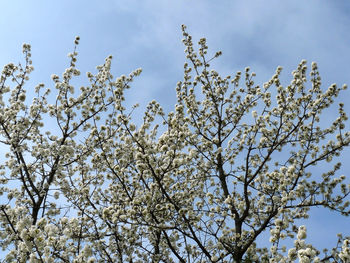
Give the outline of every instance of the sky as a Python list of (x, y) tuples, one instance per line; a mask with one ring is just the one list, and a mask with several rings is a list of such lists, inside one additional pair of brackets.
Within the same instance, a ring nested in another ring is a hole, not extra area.
[[(75, 36), (80, 36), (77, 67), (83, 72), (90, 71), (94, 72), (97, 65), (103, 64), (106, 57), (113, 54), (112, 72), (115, 76), (129, 73), (140, 66), (144, 71), (135, 81), (126, 95), (126, 100), (131, 104), (140, 103), (142, 107), (155, 98), (167, 110), (171, 110), (176, 100), (175, 93), (175, 84), (183, 78), (184, 48), (182, 41), (181, 25), (185, 24), (196, 42), (201, 37), (207, 37), (210, 53), (220, 50), (224, 53), (215, 63), (215, 69), (224, 75), (231, 74), (248, 66), (257, 74), (256, 83), (267, 81), (274, 73), (277, 66), (283, 66), (282, 80), (291, 80), (291, 73), (302, 59), (306, 59), (309, 63), (316, 60), (325, 88), (334, 82), (340, 85), (347, 82), (350, 86), (350, 2), (345, 0), (331, 1), (310, 0), (306, 1), (250, 0), (243, 1), (229, 0), (212, 1), (208, 0), (157, 0), (73, 0), (64, 0), (56, 1), (38, 0), (24, 1), (0, 1), (0, 67), (10, 62), (16, 63), (23, 61), (22, 43), (32, 44), (32, 57), (35, 70), (31, 78), (34, 83), (44, 83), (49, 87), (54, 87), (50, 77), (53, 73), (60, 75), (69, 64), (67, 54), (73, 50)], [(337, 233), (346, 231), (350, 235), (350, 218), (343, 218), (323, 209), (312, 212), (310, 220), (303, 222), (308, 228), (308, 240), (320, 247), (329, 247), (335, 243)], [(345, 102), (345, 108), (350, 114), (350, 104), (347, 100), (348, 91), (341, 99)], [(340, 172), (350, 177), (350, 165), (345, 165)], [(349, 157), (343, 155), (341, 160), (346, 161)], [(81, 82), (86, 81), (82, 74)]]

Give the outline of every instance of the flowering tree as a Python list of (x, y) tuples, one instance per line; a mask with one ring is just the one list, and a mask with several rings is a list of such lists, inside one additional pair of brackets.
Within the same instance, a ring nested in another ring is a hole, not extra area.
[[(278, 67), (274, 76), (261, 86), (255, 85), (249, 67), (233, 76), (221, 77), (208, 63), (222, 53), (217, 52), (212, 59), (207, 59), (206, 39), (199, 40), (199, 50), (195, 51), (191, 37), (183, 26), (185, 51), (188, 62), (184, 66), (184, 80), (176, 84), (177, 103), (173, 112), (166, 115), (156, 100), (148, 104), (141, 124), (136, 125), (132, 118), (132, 109), (126, 110), (124, 103), (124, 93), (134, 78), (141, 73), (141, 69), (115, 79), (110, 72), (112, 58), (108, 57), (103, 65), (97, 67), (97, 74), (87, 73), (90, 84), (81, 88), (77, 95), (73, 94), (75, 89), (71, 84), (73, 77), (81, 74), (75, 65), (77, 54), (76, 49), (70, 56), (70, 65), (61, 77), (53, 75), (56, 99), (52, 104), (48, 102), (50, 90), (40, 84), (36, 87), (32, 105), (27, 104), (25, 85), (32, 70), (30, 46), (24, 44), (25, 64), (21, 65), (8, 64), (3, 69), (0, 81), (0, 122), (1, 142), (8, 151), (1, 159), (0, 244), (6, 255), (5, 262), (270, 262), (350, 262), (349, 239), (340, 236), (336, 247), (321, 254), (313, 245), (305, 243), (306, 231), (304, 226), (297, 227), (296, 219), (307, 218), (310, 207), (325, 207), (346, 216), (350, 214), (348, 197), (350, 190), (343, 176), (337, 177), (338, 163), (322, 174), (313, 167), (318, 164), (331, 161), (350, 143), (350, 133), (345, 131), (346, 114), (343, 109), (343, 104), (339, 104), (339, 116), (326, 127), (326, 123), (319, 124), (321, 114), (332, 105), (336, 96), (344, 89), (333, 85), (323, 91), (316, 63), (312, 63), (309, 78), (304, 60), (293, 73), (293, 79), (287, 87), (281, 85), (279, 78), (282, 68)], [(270, 231), (270, 245), (261, 248), (255, 241), (265, 231)], [(294, 239), (294, 246), (287, 248), (283, 245), (284, 239)]]

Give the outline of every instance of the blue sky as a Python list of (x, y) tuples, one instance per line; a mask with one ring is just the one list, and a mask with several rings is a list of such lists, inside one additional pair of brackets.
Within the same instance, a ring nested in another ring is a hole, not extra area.
[[(142, 0), (73, 0), (49, 1), (45, 0), (15, 1), (0, 1), (0, 12), (1, 38), (0, 45), (0, 67), (10, 62), (17, 63), (22, 60), (22, 43), (30, 43), (32, 47), (33, 64), (36, 70), (32, 73), (33, 83), (43, 82), (53, 87), (50, 77), (53, 73), (60, 75), (68, 65), (67, 53), (72, 51), (75, 36), (79, 35), (81, 39), (78, 49), (79, 54), (77, 66), (82, 72), (94, 71), (96, 65), (102, 64), (108, 55), (113, 55), (113, 71), (115, 76), (128, 73), (134, 69), (142, 67), (143, 71), (126, 95), (131, 105), (137, 102), (144, 106), (152, 99), (157, 99), (166, 110), (171, 110), (175, 99), (175, 86), (177, 81), (182, 80), (182, 74), (184, 59), (181, 30), (181, 24), (186, 24), (195, 41), (202, 37), (207, 37), (209, 48), (213, 54), (220, 49), (224, 55), (215, 62), (215, 68), (224, 75), (231, 74), (249, 65), (257, 74), (257, 82), (264, 82), (270, 78), (278, 65), (284, 66), (283, 79), (289, 80), (292, 71), (302, 59), (318, 63), (324, 86), (335, 82), (339, 84), (350, 83), (350, 1), (322, 1), (310, 0), (306, 1), (250, 0), (245, 1), (225, 0), (212, 1), (208, 0), (196, 1)], [(307, 224), (310, 242), (316, 242), (320, 247), (334, 245), (337, 233), (350, 229), (350, 219), (338, 217), (325, 210), (313, 212)], [(343, 166), (342, 173), (350, 175), (350, 165)], [(346, 96), (342, 97), (348, 113), (350, 109)], [(349, 159), (343, 155), (343, 160)]]

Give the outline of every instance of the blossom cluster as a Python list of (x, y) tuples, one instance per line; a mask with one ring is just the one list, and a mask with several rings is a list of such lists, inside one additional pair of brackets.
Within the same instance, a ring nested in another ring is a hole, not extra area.
[[(256, 85), (254, 81), (255, 73), (248, 67), (242, 72), (224, 77), (210, 67), (211, 61), (222, 54), (218, 51), (210, 58), (205, 38), (199, 39), (197, 52), (191, 36), (183, 25), (183, 39), (187, 61), (184, 65), (184, 79), (176, 84), (177, 102), (173, 111), (166, 114), (157, 101), (151, 101), (146, 108), (141, 122), (137, 122), (125, 104), (125, 90), (129, 88), (134, 78), (141, 74), (141, 68), (116, 78), (111, 73), (112, 56), (108, 56), (95, 73), (87, 72), (89, 84), (78, 89), (72, 84), (75, 77), (80, 75), (77, 64), (79, 38), (75, 38), (75, 49), (69, 56), (70, 64), (61, 76), (52, 74), (53, 89), (45, 88), (44, 84), (37, 84), (33, 101), (29, 105), (25, 85), (33, 69), (29, 44), (22, 46), (25, 57), (24, 66), (11, 64), (5, 66), (0, 77), (0, 141), (8, 150), (0, 167), (0, 246), (8, 253), (3, 262), (241, 262), (350, 262), (350, 238), (341, 236), (335, 247), (323, 254), (314, 246), (306, 243), (306, 227), (297, 225), (299, 219), (307, 219), (311, 207), (324, 207), (348, 216), (350, 188), (346, 177), (338, 174), (341, 164), (333, 161), (350, 142), (350, 133), (346, 128), (347, 117), (343, 104), (339, 104), (338, 115), (327, 125), (320, 116), (334, 104), (335, 99), (346, 87), (333, 84), (326, 89), (322, 88), (317, 63), (312, 63), (310, 73), (304, 59), (298, 66), (289, 85), (283, 86), (280, 80), (283, 67), (278, 67), (271, 79), (261, 85)], [(260, 247), (255, 240), (265, 232), (269, 232), (271, 246)], [(322, 174), (313, 173), (315, 164), (332, 165)], [(287, 239), (295, 241), (293, 247), (288, 248), (282, 244)]]

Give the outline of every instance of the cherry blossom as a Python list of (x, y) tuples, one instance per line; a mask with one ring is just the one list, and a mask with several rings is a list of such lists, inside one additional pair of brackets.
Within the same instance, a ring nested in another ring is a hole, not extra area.
[[(191, 36), (183, 25), (183, 40), (187, 61), (184, 65), (184, 79), (176, 84), (177, 102), (172, 112), (165, 113), (158, 101), (151, 101), (146, 108), (141, 123), (133, 115), (134, 108), (126, 107), (124, 91), (131, 87), (132, 82), (143, 70), (137, 69), (126, 76), (114, 77), (111, 72), (112, 55), (93, 72), (87, 72), (88, 85), (76, 88), (72, 80), (81, 73), (77, 67), (79, 36), (75, 40), (75, 48), (69, 55), (69, 65), (61, 76), (53, 74), (51, 88), (39, 83), (32, 91), (26, 84), (33, 69), (30, 44), (23, 44), (24, 64), (5, 64), (0, 77), (0, 125), (1, 143), (7, 151), (0, 166), (0, 245), (7, 255), (3, 262), (296, 262), (350, 262), (349, 237), (339, 236), (339, 242), (323, 253), (306, 241), (307, 231), (305, 226), (298, 226), (298, 219), (307, 219), (311, 207), (327, 208), (345, 216), (349, 215), (349, 185), (346, 177), (338, 173), (342, 163), (333, 162), (350, 142), (350, 133), (346, 128), (347, 116), (342, 103), (338, 107), (338, 114), (328, 126), (321, 117), (327, 109), (334, 106), (335, 98), (348, 87), (334, 84), (327, 88), (322, 87), (317, 64), (312, 62), (310, 71), (304, 59), (298, 66), (289, 85), (284, 86), (280, 80), (283, 67), (278, 67), (271, 79), (260, 85), (254, 83), (255, 74), (249, 67), (231, 76), (222, 76), (210, 66), (210, 62), (223, 54), (219, 51), (210, 56), (205, 37), (200, 39), (196, 50)], [(256, 242), (259, 236), (266, 232), (270, 233), (270, 243), (261, 248)], [(315, 174), (313, 167), (319, 164), (328, 165), (329, 170)], [(283, 240), (294, 240), (292, 247), (283, 246)]]

